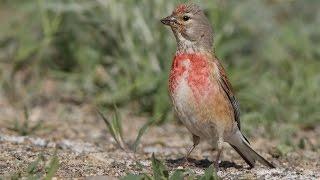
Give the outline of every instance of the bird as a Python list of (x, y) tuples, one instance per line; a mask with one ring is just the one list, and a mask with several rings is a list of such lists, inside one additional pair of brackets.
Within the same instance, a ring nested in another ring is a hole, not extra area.
[(217, 149), (217, 155), (214, 164), (218, 170), (220, 157), (226, 143), (230, 144), (235, 150), (252, 169), (257, 161), (269, 168), (275, 168), (275, 166), (252, 149), (248, 140), (241, 131), (240, 116), (240, 108), (231, 85), (227, 77), (226, 72), (216, 55), (213, 47), (214, 41), (213, 29), (209, 21), (204, 12), (199, 5), (192, 3), (183, 3), (176, 6), (171, 15), (160, 20), (165, 25), (170, 27), (175, 37), (177, 45), (176, 52), (173, 59), (170, 72), (168, 85), (169, 93), (176, 115), (192, 135), (193, 145), (187, 152), (185, 159), (187, 160), (190, 154), (201, 141), (207, 141), (211, 145)]

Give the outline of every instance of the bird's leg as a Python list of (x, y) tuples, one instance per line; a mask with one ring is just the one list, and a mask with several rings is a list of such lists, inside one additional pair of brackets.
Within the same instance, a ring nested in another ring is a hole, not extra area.
[(223, 140), (221, 139), (219, 139), (217, 145), (218, 145), (217, 149), (218, 147), (218, 151), (215, 162), (214, 161), (215, 168), (218, 173), (219, 169), (219, 163), (220, 159), (223, 149)]
[(199, 143), (200, 141), (200, 137), (193, 134), (193, 145), (188, 151), (185, 157), (186, 161), (188, 158), (191, 153)]
[(199, 143), (200, 141), (200, 137), (193, 134), (193, 146), (189, 148), (189, 150), (187, 152), (186, 156), (185, 156), (183, 161), (184, 163), (188, 162), (188, 159), (190, 155), (195, 148)]

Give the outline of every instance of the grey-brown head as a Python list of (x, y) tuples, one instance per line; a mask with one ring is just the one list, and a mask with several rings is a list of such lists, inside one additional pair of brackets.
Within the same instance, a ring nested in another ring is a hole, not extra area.
[(161, 19), (161, 22), (166, 25), (170, 26), (176, 38), (178, 47), (178, 51), (188, 51), (192, 50), (197, 51), (202, 50), (211, 51), (213, 44), (213, 33), (212, 28), (209, 22), (202, 9), (196, 4), (189, 3), (187, 4), (181, 4), (176, 7), (171, 15), (165, 18)]

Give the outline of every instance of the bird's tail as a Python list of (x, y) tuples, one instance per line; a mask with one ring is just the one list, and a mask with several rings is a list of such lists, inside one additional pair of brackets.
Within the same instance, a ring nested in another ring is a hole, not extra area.
[(236, 133), (231, 137), (229, 142), (230, 144), (238, 153), (246, 162), (251, 168), (253, 168), (257, 159), (260, 163), (270, 168), (275, 168), (275, 166), (269, 162), (264, 158), (256, 152), (251, 148), (248, 142), (244, 137), (240, 131), (239, 131)]

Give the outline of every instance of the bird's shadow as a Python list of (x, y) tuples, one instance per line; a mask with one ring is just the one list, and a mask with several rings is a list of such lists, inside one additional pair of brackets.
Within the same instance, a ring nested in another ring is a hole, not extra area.
[[(191, 167), (206, 168), (210, 166), (213, 162), (208, 160), (209, 159), (205, 159), (197, 160), (192, 158), (188, 158), (187, 164)], [(166, 160), (166, 164), (170, 167), (174, 168), (180, 166), (184, 166), (185, 162), (186, 164), (186, 159), (184, 158), (180, 158), (176, 159), (168, 159)], [(235, 164), (234, 162), (226, 161), (222, 161), (219, 163), (219, 167), (225, 169), (230, 168), (234, 168), (239, 169), (243, 168), (243, 166)]]

